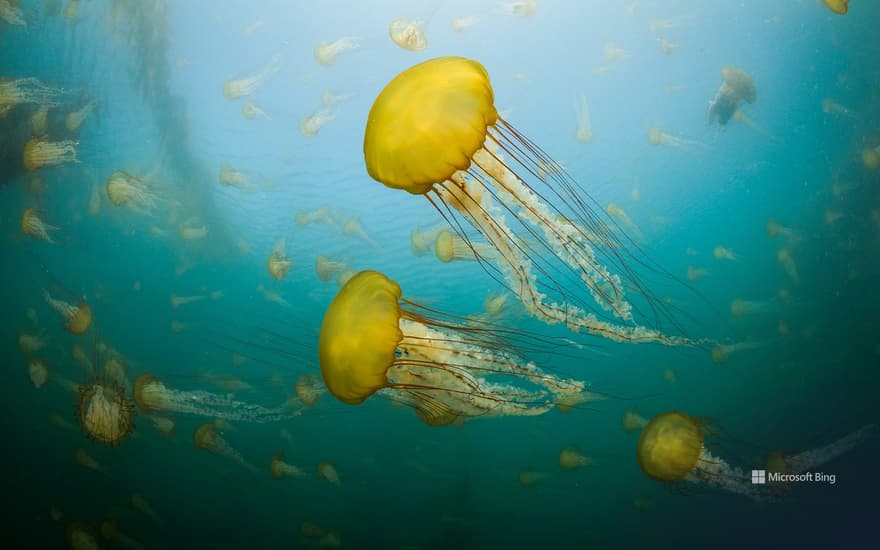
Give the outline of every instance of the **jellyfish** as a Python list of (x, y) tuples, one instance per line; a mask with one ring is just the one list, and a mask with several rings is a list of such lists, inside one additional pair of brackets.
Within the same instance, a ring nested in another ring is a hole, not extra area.
[(65, 329), (69, 332), (76, 335), (81, 335), (88, 331), (92, 323), (93, 315), (91, 307), (82, 298), (75, 306), (65, 301), (52, 298), (48, 291), (44, 290), (43, 296), (48, 305), (62, 317)]
[(133, 387), (134, 400), (140, 409), (148, 413), (171, 412), (258, 423), (265, 423), (283, 420), (295, 416), (281, 408), (269, 408), (236, 400), (228, 395), (220, 395), (201, 390), (178, 390), (170, 388), (161, 381), (149, 373), (143, 373), (136, 378)]
[(671, 368), (666, 368), (663, 372), (663, 378), (666, 382), (671, 384), (676, 382), (677, 378), (675, 370)]
[(138, 550), (142, 548), (141, 544), (120, 530), (117, 524), (111, 520), (104, 520), (101, 525), (101, 532), (102, 536), (118, 548), (121, 548), (125, 550)]
[(737, 342), (739, 343), (725, 344), (716, 344), (710, 351), (712, 361), (717, 364), (722, 364), (733, 354), (745, 351), (757, 349), (762, 347), (767, 344), (763, 342)]
[[(98, 543), (93, 529), (89, 526), (81, 522), (74, 522), (69, 525), (65, 532), (65, 536), (68, 546), (73, 550), (98, 550), (100, 547)], [(1, 3), (7, 0), (0, 0)]]
[(322, 66), (331, 66), (339, 55), (347, 51), (355, 49), (359, 47), (357, 39), (352, 37), (344, 37), (332, 42), (327, 42), (321, 41), (315, 46), (314, 53), (315, 58)]
[(682, 16), (676, 16), (661, 20), (651, 20), (648, 25), (650, 32), (657, 34), (667, 32), (688, 24), (694, 19), (694, 15), (686, 15)]
[(198, 449), (206, 450), (229, 459), (250, 471), (256, 473), (257, 469), (245, 460), (243, 456), (226, 441), (217, 431), (215, 426), (211, 423), (206, 423), (197, 427), (193, 435), (193, 440), (194, 446)]
[(697, 141), (678, 137), (663, 131), (659, 128), (652, 125), (648, 131), (648, 139), (649, 143), (655, 146), (667, 146), (677, 148), (687, 152), (694, 153), (705, 152), (708, 148), (706, 145)]
[(424, 50), (427, 46), (427, 38), (424, 31), (422, 21), (412, 20), (404, 18), (397, 18), (390, 23), (389, 30), (389, 34), (394, 43), (405, 50), (414, 51), (419, 51)]
[(435, 243), (435, 255), (442, 262), (447, 263), (453, 261), (472, 260), (486, 260), (494, 258), (496, 251), (489, 245), (481, 243), (475, 243), (463, 238), (457, 234), (446, 230), (441, 230), (437, 235)]
[(546, 473), (527, 470), (521, 470), (518, 475), (518, 482), (524, 487), (530, 487), (544, 480), (548, 479), (550, 475)]
[(235, 100), (253, 93), (259, 88), (272, 76), (280, 70), (282, 61), (280, 55), (275, 55), (264, 68), (256, 74), (252, 76), (239, 79), (230, 79), (225, 82), (223, 88), (223, 94), (226, 99), (231, 100)]
[(698, 281), (704, 277), (708, 276), (710, 274), (707, 270), (693, 266), (688, 266), (687, 273), (687, 277), (689, 281), (694, 282)]
[[(647, 300), (658, 324), (661, 318), (675, 323), (657, 299), (650, 294), (629, 265), (629, 261), (654, 265), (650, 260), (629, 250), (589, 204), (595, 204), (563, 170), (539, 181), (544, 187), (534, 190), (515, 171), (537, 178), (538, 165), (558, 165), (499, 115), (493, 105), (493, 92), (485, 69), (475, 61), (451, 56), (428, 60), (401, 73), (386, 86), (372, 106), (365, 129), (364, 154), (368, 174), (388, 187), (424, 195), (464, 238), (460, 215), (495, 249), (493, 263), (484, 262), (485, 270), (521, 300), (528, 313), (548, 323), (564, 323), (569, 329), (603, 335), (613, 340), (632, 342), (661, 342), (668, 345), (696, 345), (696, 341), (637, 324), (634, 315), (642, 312), (624, 296), (630, 289)], [(601, 318), (591, 311), (584, 292), (563, 284), (584, 284)], [(609, 315), (634, 326), (621, 326), (607, 319)]]
[(721, 261), (738, 261), (738, 255), (732, 251), (732, 250), (721, 245), (717, 245), (713, 250), (713, 255), (716, 260)]
[(316, 469), (318, 477), (323, 479), (338, 487), (342, 486), (341, 480), (335, 467), (330, 461), (320, 461)]
[(756, 89), (750, 76), (742, 70), (735, 67), (723, 67), (721, 72), (723, 81), (714, 98), (709, 104), (708, 115), (709, 124), (716, 122), (720, 125), (725, 125), (732, 118), (743, 102), (751, 104), (755, 102), (757, 98)]
[(273, 248), (271, 253), (267, 261), (267, 269), (270, 275), (276, 280), (280, 281), (284, 279), (292, 267), (292, 263), (286, 254), (286, 238), (282, 237)]
[(535, 15), (537, 11), (537, 0), (517, 0), (498, 5), (498, 11), (503, 14), (512, 16), (527, 17)]
[(777, 259), (782, 265), (790, 279), (795, 284), (799, 284), (799, 277), (797, 268), (793, 258), (788, 248), (780, 248), (777, 253)]
[(111, 203), (116, 206), (129, 208), (137, 212), (147, 214), (156, 209), (161, 200), (158, 194), (153, 191), (149, 183), (137, 176), (118, 169), (111, 174), (106, 183), (106, 194)]
[(23, 11), (17, 6), (18, 2), (10, 0), (0, 0), (0, 18), (10, 25), (15, 25), (27, 27), (27, 23), (24, 17)]
[(442, 226), (438, 226), (430, 229), (424, 229), (417, 227), (412, 229), (410, 234), (411, 238), (411, 250), (415, 256), (421, 256), (430, 252), (433, 248), (433, 244), (442, 228)]
[(256, 289), (263, 297), (266, 301), (270, 302), (275, 303), (284, 307), (289, 307), (291, 304), (276, 292), (272, 290), (265, 288), (261, 283)]
[(33, 238), (51, 243), (55, 242), (51, 237), (50, 232), (59, 231), (58, 227), (49, 224), (42, 220), (35, 208), (28, 208), (24, 210), (21, 219), (21, 230), (23, 234)]
[(342, 228), (342, 234), (348, 236), (352, 236), (360, 238), (378, 250), (380, 248), (377, 243), (370, 238), (360, 223), (359, 219), (355, 216), (346, 221)]
[(836, 14), (841, 15), (845, 15), (848, 11), (848, 6), (849, 0), (822, 0), (825, 6), (829, 9)]
[[(797, 474), (813, 470), (850, 451), (857, 446), (872, 438), (877, 437), (877, 425), (866, 425), (836, 441), (823, 447), (794, 454), (785, 454), (777, 451), (769, 453), (767, 463), (767, 482), (776, 481), (774, 473), (784, 476)], [(782, 485), (777, 487), (783, 488), (786, 486)]]
[(18, 341), (19, 349), (23, 354), (28, 355), (35, 353), (47, 346), (48, 340), (45, 334), (35, 334), (23, 331), (19, 333)]
[(317, 400), (324, 391), (317, 377), (312, 374), (308, 373), (300, 376), (295, 383), (295, 392), (297, 397), (303, 405), (311, 407), (315, 404)]
[(178, 309), (180, 306), (202, 301), (209, 297), (206, 295), (199, 295), (179, 296), (175, 294), (171, 294), (170, 299), (170, 304), (173, 309)]
[(585, 95), (581, 94), (579, 102), (575, 99), (576, 124), (575, 139), (581, 143), (592, 143), (594, 136), (591, 124), (589, 106)]
[(795, 241), (799, 239), (797, 235), (792, 229), (781, 225), (776, 219), (772, 218), (768, 220), (765, 229), (766, 235), (771, 238), (782, 237), (790, 241)]
[(670, 55), (680, 48), (680, 44), (669, 40), (665, 38), (660, 38), (659, 43), (661, 52), (666, 55)]
[(461, 34), (467, 29), (473, 26), (479, 22), (479, 18), (475, 16), (466, 16), (464, 17), (454, 17), (451, 22), (452, 27), (455, 32)]
[(85, 373), (86, 378), (91, 379), (95, 377), (95, 369), (91, 359), (90, 359), (88, 354), (80, 344), (74, 344), (71, 349), (71, 358), (82, 367)]
[(253, 22), (243, 27), (242, 31), (244, 35), (250, 37), (258, 30), (267, 24), (265, 19), (260, 18)]
[(63, 12), (64, 18), (70, 21), (75, 21), (78, 17), (78, 4), (79, 0), (69, 0), (69, 1)]
[(88, 205), (88, 210), (89, 214), (94, 215), (98, 215), (101, 210), (101, 187), (99, 182), (95, 181), (91, 187)]
[(823, 218), (826, 225), (832, 225), (844, 216), (841, 212), (836, 210), (829, 209), (824, 212)]
[[(32, 77), (14, 80), (0, 78), (0, 117), (8, 113), (14, 106), (22, 104), (35, 104), (39, 106), (58, 106), (62, 91), (51, 87)], [(2, 17), (3, 8), (0, 8), (0, 17)]]
[(56, 412), (50, 412), (47, 417), (50, 424), (55, 427), (70, 432), (80, 433), (82, 431), (64, 417)]
[(178, 229), (179, 231), (180, 238), (185, 241), (191, 241), (204, 239), (208, 235), (208, 230), (206, 224), (196, 225), (194, 220), (190, 220), (185, 223), (180, 225)]
[(637, 456), (640, 467), (647, 476), (658, 481), (671, 484), (681, 482), (693, 483), (721, 489), (758, 500), (764, 500), (767, 496), (760, 486), (752, 484), (744, 471), (713, 455), (706, 446), (707, 442), (715, 437), (712, 426), (706, 421), (686, 415), (677, 411), (670, 411), (656, 416), (643, 428), (637, 447)]
[(321, 103), (324, 108), (329, 109), (336, 105), (352, 98), (355, 95), (351, 93), (334, 93), (331, 89), (326, 89), (322, 92), (321, 99)]
[(863, 165), (869, 170), (876, 170), (880, 165), (880, 146), (872, 148), (865, 148), (862, 150), (861, 157)]
[(607, 60), (612, 61), (617, 61), (629, 58), (631, 55), (629, 52), (621, 48), (614, 43), (610, 42), (604, 46), (603, 51), (603, 55)]
[(333, 278), (343, 269), (348, 266), (342, 260), (334, 260), (323, 255), (319, 255), (316, 260), (315, 267), (316, 274), (320, 280), (325, 282), (329, 281)]
[(50, 105), (43, 104), (38, 106), (30, 118), (30, 122), (31, 132), (33, 136), (41, 136), (47, 134), (48, 124), (48, 114), (50, 107)]
[(488, 295), (484, 301), (484, 310), (487, 315), (492, 318), (496, 318), (501, 317), (508, 305), (509, 293), (505, 292), (495, 293)]
[(82, 466), (97, 472), (103, 472), (105, 471), (104, 467), (88, 454), (81, 446), (75, 453), (76, 462)]
[(174, 421), (171, 417), (160, 415), (148, 415), (148, 419), (157, 432), (164, 437), (172, 437), (176, 425)]
[(571, 445), (561, 450), (559, 457), (559, 463), (562, 468), (571, 471), (592, 464), (592, 459), (585, 456), (575, 445)]
[(248, 175), (235, 169), (228, 165), (225, 164), (221, 166), (219, 174), (219, 182), (223, 185), (237, 188), (241, 190), (248, 190), (254, 188), (254, 184), (252, 184)]
[(35, 171), (47, 166), (53, 166), (73, 162), (79, 162), (76, 152), (76, 142), (72, 141), (51, 142), (43, 140), (42, 138), (32, 138), (25, 143), (22, 156), (23, 162), (23, 167), (28, 171)]
[[(319, 362), (325, 385), (336, 398), (347, 404), (358, 405), (377, 392), (393, 401), (413, 407), (422, 420), (431, 425), (447, 425), (462, 417), (521, 415), (539, 415), (547, 412), (561, 399), (584, 391), (584, 383), (559, 378), (541, 370), (533, 363), (523, 360), (505, 340), (506, 330), (493, 330), (493, 325), (464, 320), (427, 308), (401, 297), (400, 287), (384, 275), (374, 271), (362, 271), (350, 279), (340, 291), (326, 312), (319, 337)], [(514, 380), (533, 386), (513, 385)], [(507, 377), (507, 384), (494, 379)]]
[(264, 118), (269, 119), (269, 118), (265, 111), (261, 108), (255, 103), (250, 101), (243, 104), (242, 109), (242, 115), (247, 119), (251, 120), (260, 118)]
[(731, 303), (730, 308), (731, 316), (739, 318), (755, 315), (777, 315), (779, 312), (779, 307), (774, 303), (767, 301), (763, 301), (745, 300), (741, 298), (735, 298)]
[(625, 432), (630, 433), (640, 430), (646, 426), (649, 421), (634, 409), (630, 409), (625, 412), (622, 418), (622, 427)]
[(643, 237), (640, 229), (624, 210), (615, 202), (610, 202), (606, 208), (606, 213), (618, 223), (623, 228), (631, 232), (639, 240), (643, 239)]
[(76, 133), (94, 109), (97, 101), (93, 100), (84, 105), (79, 109), (69, 112), (65, 117), (65, 127), (71, 132)]
[(170, 330), (175, 333), (180, 333), (190, 328), (190, 325), (175, 319), (170, 321)]
[(278, 451), (273, 454), (270, 460), (269, 466), (271, 474), (274, 479), (280, 479), (284, 477), (292, 477), (300, 479), (304, 479), (308, 477), (304, 471), (293, 465), (284, 462), (284, 455), (282, 451)]
[(306, 211), (297, 212), (295, 216), (295, 221), (297, 225), (301, 227), (315, 223), (324, 223), (330, 225), (334, 225), (334, 216), (335, 214), (329, 205), (324, 205), (315, 210), (310, 212)]
[(299, 124), (299, 132), (305, 137), (314, 137), (326, 124), (335, 119), (335, 115), (327, 109), (323, 108), (316, 111), (310, 115), (302, 119)]
[(35, 357), (28, 360), (27, 365), (27, 372), (30, 380), (35, 387), (39, 389), (48, 382), (49, 375), (48, 368), (44, 360)]
[(118, 446), (133, 430), (134, 405), (126, 395), (124, 386), (109, 382), (95, 382), (90, 384), (79, 386), (79, 397), (77, 405), (77, 416), (88, 437), (109, 446)]
[(142, 513), (146, 516), (158, 526), (162, 526), (164, 523), (163, 519), (161, 518), (144, 498), (142, 494), (138, 493), (133, 493), (131, 497), (131, 504), (134, 509)]

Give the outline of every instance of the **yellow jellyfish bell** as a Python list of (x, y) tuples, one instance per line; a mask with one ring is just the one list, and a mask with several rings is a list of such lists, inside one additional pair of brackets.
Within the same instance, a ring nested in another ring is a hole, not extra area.
[(648, 423), (643, 430), (637, 446), (637, 455), (640, 466), (646, 475), (660, 481), (671, 482), (683, 479), (696, 468), (701, 454), (703, 437), (700, 425), (695, 419), (676, 411), (672, 411), (657, 416)]
[(848, 6), (849, 0), (823, 0), (823, 3), (833, 12), (840, 15), (845, 15), (848, 11)]

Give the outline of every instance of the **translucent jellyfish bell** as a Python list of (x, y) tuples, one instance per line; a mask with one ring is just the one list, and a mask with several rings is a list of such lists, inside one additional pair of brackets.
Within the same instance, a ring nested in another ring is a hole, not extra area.
[(59, 230), (59, 228), (47, 223), (41, 219), (36, 209), (32, 208), (26, 208), (22, 215), (21, 222), (21, 230), (23, 234), (36, 239), (51, 243), (55, 242), (49, 234)]
[(106, 183), (106, 194), (111, 203), (116, 206), (128, 208), (140, 213), (150, 214), (161, 204), (161, 198), (153, 189), (153, 185), (138, 176), (126, 172), (118, 169), (110, 175)]
[(399, 46), (404, 49), (411, 51), (420, 51), (426, 49), (428, 41), (423, 28), (423, 22), (404, 18), (397, 18), (390, 23), (389, 30), (389, 34), (392, 40)]
[(43, 296), (48, 305), (58, 313), (63, 319), (65, 329), (69, 332), (76, 335), (81, 335), (88, 331), (92, 324), (93, 314), (90, 306), (82, 299), (75, 305), (62, 300), (53, 298), (48, 291), (43, 290)]
[(315, 59), (323, 66), (329, 66), (335, 63), (337, 57), (344, 52), (358, 48), (359, 46), (356, 38), (350, 37), (344, 37), (332, 42), (320, 42), (315, 46), (314, 55)]
[(286, 254), (286, 238), (281, 238), (273, 248), (267, 261), (267, 269), (270, 275), (276, 280), (280, 281), (284, 279), (289, 272), (292, 266), (292, 262)]
[(27, 370), (29, 378), (34, 386), (38, 389), (45, 385), (49, 378), (48, 368), (43, 360), (39, 358), (33, 357), (27, 361)]
[(300, 376), (295, 383), (295, 392), (297, 397), (302, 404), (309, 407), (314, 406), (319, 396), (327, 391), (321, 385), (319, 379), (313, 374), (308, 373)]
[(559, 457), (559, 464), (563, 469), (571, 471), (591, 464), (592, 460), (586, 456), (574, 445), (570, 445), (561, 451)]
[(210, 452), (224, 457), (240, 465), (246, 469), (256, 473), (257, 469), (245, 460), (243, 456), (226, 441), (217, 431), (215, 427), (212, 423), (206, 423), (198, 426), (193, 435), (194, 446), (199, 449), (206, 450)]
[(90, 438), (109, 446), (118, 446), (133, 430), (134, 405), (126, 395), (124, 387), (106, 383), (93, 383), (79, 386), (79, 397), (77, 405), (77, 416), (83, 429)]
[(593, 143), (594, 137), (591, 122), (588, 102), (585, 95), (581, 94), (579, 101), (575, 100), (576, 126), (575, 137), (578, 142), (583, 143)]
[(275, 55), (266, 66), (257, 73), (252, 76), (228, 80), (224, 83), (223, 90), (223, 94), (226, 99), (235, 100), (251, 94), (261, 87), (268, 79), (280, 70), (282, 62), (280, 55)]
[(286, 477), (291, 477), (300, 479), (304, 479), (309, 476), (301, 469), (284, 461), (284, 455), (282, 451), (278, 451), (272, 455), (269, 465), (270, 473), (274, 479), (280, 479)]
[(25, 144), (22, 156), (23, 167), (28, 171), (35, 171), (48, 166), (54, 166), (67, 163), (78, 163), (77, 153), (76, 149), (77, 143), (73, 141), (50, 142), (39, 138), (32, 138)]

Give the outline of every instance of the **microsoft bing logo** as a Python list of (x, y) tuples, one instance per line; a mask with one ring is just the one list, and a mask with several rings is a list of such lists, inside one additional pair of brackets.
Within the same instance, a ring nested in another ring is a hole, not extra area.
[(766, 484), (766, 470), (751, 470), (751, 480), (752, 484)]

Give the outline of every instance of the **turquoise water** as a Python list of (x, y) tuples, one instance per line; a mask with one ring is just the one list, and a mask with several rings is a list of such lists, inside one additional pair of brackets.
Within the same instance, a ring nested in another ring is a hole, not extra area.
[[(642, 473), (635, 453), (639, 435), (622, 431), (621, 418), (632, 407), (647, 418), (674, 409), (707, 420), (720, 458), (746, 471), (763, 466), (770, 449), (791, 455), (828, 445), (878, 420), (877, 280), (880, 275), (880, 172), (863, 162), (862, 151), (880, 146), (880, 44), (875, 38), (880, 6), (856, 0), (847, 16), (834, 15), (818, 2), (539, 2), (532, 16), (506, 15), (499, 2), (320, 2), (78, 2), (76, 19), (65, 18), (66, 2), (21, 0), (26, 27), (0, 21), (0, 74), (13, 80), (33, 76), (61, 92), (49, 115), (49, 140), (75, 139), (79, 161), (26, 172), (21, 165), (35, 104), (16, 105), (0, 120), (3, 252), (4, 491), (9, 547), (64, 547), (67, 526), (82, 521), (96, 531), (108, 519), (144, 547), (331, 547), (392, 548), (628, 547), (664, 543), (681, 547), (852, 546), (875, 536), (876, 436), (814, 469), (836, 475), (836, 484), (794, 484), (785, 495), (761, 502), (702, 484), (661, 484)], [(65, 379), (86, 386), (94, 381), (71, 357), (71, 347), (114, 349), (126, 367), (128, 383), (148, 371), (174, 389), (207, 391), (271, 409), (284, 404), (301, 374), (318, 375), (317, 342), (324, 312), (340, 288), (315, 276), (315, 258), (323, 254), (356, 269), (378, 269), (399, 283), (406, 298), (460, 316), (482, 314), (487, 296), (505, 291), (476, 261), (444, 262), (411, 252), (410, 231), (438, 227), (444, 218), (422, 197), (387, 188), (367, 176), (362, 141), (368, 111), (391, 78), (418, 62), (447, 54), (476, 59), (488, 70), (499, 112), (564, 167), (594, 200), (593, 210), (617, 203), (634, 224), (617, 223), (639, 249), (672, 276), (635, 266), (657, 300), (673, 309), (680, 326), (662, 325), (669, 333), (752, 347), (713, 363), (710, 344), (694, 347), (620, 344), (537, 322), (513, 296), (496, 323), (533, 334), (573, 340), (550, 353), (525, 354), (550, 374), (583, 381), (601, 398), (565, 414), (553, 410), (536, 417), (471, 418), (461, 426), (428, 427), (415, 413), (376, 394), (360, 406), (345, 405), (326, 392), (300, 415), (265, 424), (233, 420), (218, 432), (257, 472), (193, 446), (193, 431), (213, 416), (176, 413), (171, 437), (159, 435), (149, 413), (137, 408), (134, 433), (114, 448), (85, 437), (75, 411), (78, 396), (56, 382)], [(746, 70), (757, 87), (757, 101), (741, 108), (753, 125), (734, 120), (722, 127), (707, 124), (707, 107), (728, 64)], [(116, 169), (142, 175), (160, 199), (149, 213), (113, 205), (103, 189)], [(43, 290), (72, 302), (83, 296), (94, 310), (94, 323), (87, 335), (71, 336), (42, 297)], [(389, 23), (398, 16), (424, 20), (427, 49), (407, 52), (388, 37)], [(223, 97), (224, 81), (258, 74), (275, 57), (281, 65), (252, 95), (233, 101)], [(348, 97), (329, 108), (333, 118), (312, 138), (299, 132), (300, 121), (319, 110), (324, 90)], [(58, 230), (49, 244), (21, 234), (21, 213), (30, 206)], [(315, 44), (355, 36), (357, 45), (325, 68), (314, 59)], [(281, 282), (268, 276), (266, 260), (282, 237), (293, 268)], [(308, 477), (272, 479), (268, 460), (278, 449)], [(594, 140), (576, 141), (577, 102), (587, 97)], [(559, 467), (559, 453), (572, 444), (593, 461), (571, 472)], [(48, 365), (50, 383), (36, 390), (25, 366), (36, 355)], [(64, 127), (64, 115), (94, 100), (95, 108), (76, 133)], [(230, 165), (250, 178), (246, 190), (219, 184), (220, 168)], [(334, 222), (297, 225), (296, 216), (329, 205)], [(17, 341), (21, 331), (45, 336), (45, 348), (23, 355)], [(687, 141), (683, 147), (648, 143), (651, 126)], [(342, 482), (338, 488), (315, 473), (320, 461), (333, 462)], [(73, 458), (80, 447), (104, 468), (100, 473), (83, 467)], [(142, 494), (161, 522), (131, 507), (133, 493)], [(764, 228), (773, 218), (796, 235), (768, 237)], [(340, 230), (355, 217), (371, 241)], [(745, 316), (732, 315), (735, 299), (758, 303)], [(450, 21), (470, 14), (478, 21), (458, 34)], [(268, 116), (249, 120), (241, 111), (252, 100)], [(183, 240), (181, 226), (207, 229), (202, 239)], [(797, 268), (796, 279), (777, 258), (784, 247)], [(717, 260), (712, 251), (720, 245), (734, 252), (737, 260)], [(205, 297), (173, 309), (171, 295)], [(302, 534), (303, 521), (320, 526), (320, 537)], [(535, 484), (521, 484), (522, 472), (538, 474)], [(708, 273), (689, 281), (688, 266)], [(610, 44), (628, 55), (605, 56)], [(266, 300), (267, 289), (289, 305)], [(247, 387), (222, 386), (232, 378)]]

